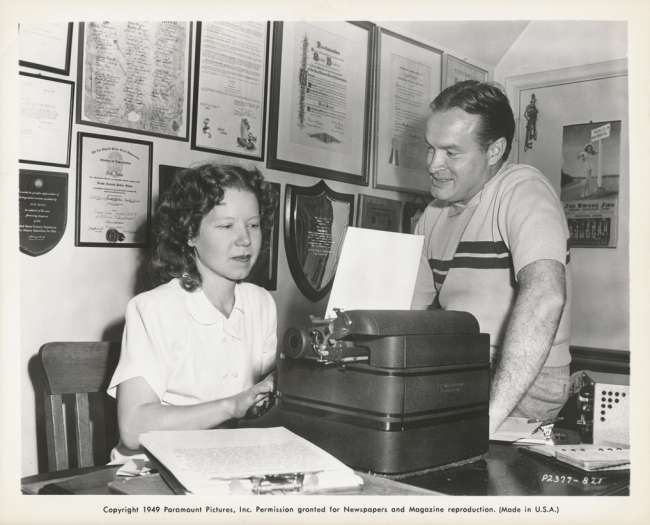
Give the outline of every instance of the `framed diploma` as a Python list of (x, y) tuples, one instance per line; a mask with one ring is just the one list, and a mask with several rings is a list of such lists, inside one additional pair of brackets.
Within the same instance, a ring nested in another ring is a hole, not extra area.
[(488, 76), (488, 72), (478, 67), (446, 53), (444, 80), (443, 88), (448, 87), (458, 82), (468, 80), (477, 80), (482, 82), (487, 80)]
[(371, 106), (373, 31), (370, 22), (274, 22), (273, 56), (271, 90), (268, 167), (361, 185), (368, 185), (369, 168), (370, 110)]
[(436, 49), (381, 28), (379, 32), (378, 53), (378, 91), (375, 110), (376, 118), (375, 176), (374, 187), (416, 193), (429, 193), (430, 183), (425, 163), (426, 157), (426, 144), (424, 140), (426, 122), (430, 113), (429, 104), (440, 91), (442, 68), (442, 52)]
[(358, 200), (357, 226), (364, 228), (396, 232), (401, 232), (402, 202), (397, 200), (371, 196), (359, 193)]
[(258, 160), (262, 160), (264, 155), (265, 109), (269, 30), (270, 22), (197, 22), (195, 62), (193, 119), (191, 145), (192, 149)]
[(70, 63), (73, 23), (56, 23), (52, 22), (38, 24), (32, 23), (19, 25), (19, 65), (58, 74), (68, 75), (70, 71)]
[(281, 185), (278, 183), (267, 182), (270, 188), (270, 192), (272, 203), (272, 211), (265, 224), (263, 224), (263, 237), (261, 249), (257, 260), (246, 281), (256, 284), (270, 290), (276, 290), (277, 286), (277, 258), (278, 242), (280, 223), (280, 203)]
[(66, 80), (19, 72), (20, 111), (20, 145), (19, 162), (54, 166), (69, 167), (70, 163), (70, 153), (73, 103), (74, 83)]
[(348, 226), (352, 225), (354, 210), (354, 195), (333, 192), (322, 179), (313, 187), (286, 186), (285, 195), (285, 249), (291, 273), (298, 287), (307, 298), (313, 301), (321, 299), (330, 291), (336, 270), (344, 236)]
[(188, 141), (189, 96), (192, 26), (190, 22), (171, 22), (88, 22), (79, 24), (79, 46), (77, 114), (77, 123), (127, 131), (180, 140)]
[(150, 221), (151, 199), (152, 142), (84, 133), (78, 133), (77, 188), (75, 246), (123, 247), (144, 246), (147, 242)]

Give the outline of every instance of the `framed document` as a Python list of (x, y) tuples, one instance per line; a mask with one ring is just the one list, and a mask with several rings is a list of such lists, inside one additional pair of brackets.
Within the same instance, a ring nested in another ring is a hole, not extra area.
[(427, 200), (423, 197), (418, 197), (414, 200), (405, 202), (403, 206), (402, 215), (402, 233), (413, 233), (416, 225), (428, 205)]
[(371, 196), (359, 193), (358, 200), (357, 226), (364, 228), (396, 232), (401, 232), (401, 226), (402, 202), (397, 200)]
[(70, 58), (73, 27), (73, 22), (53, 23), (37, 23), (19, 24), (19, 65), (58, 74), (68, 75), (70, 71)]
[(267, 167), (361, 185), (368, 185), (370, 106), (372, 79), (372, 24), (364, 22), (342, 22), (275, 22), (274, 28), (269, 137)]
[(192, 149), (260, 160), (264, 158), (265, 109), (269, 30), (270, 22), (197, 22), (192, 135), (191, 144)]
[(166, 165), (159, 165), (158, 192), (157, 202), (160, 202), (160, 200), (166, 191), (168, 190), (172, 183), (174, 178), (177, 173), (184, 170), (185, 168), (176, 166)]
[(79, 24), (79, 46), (77, 116), (77, 123), (86, 124), (187, 141), (188, 137), (189, 95), (192, 26), (190, 22), (171, 22), (88, 22)]
[(285, 195), (285, 248), (290, 270), (298, 287), (305, 296), (314, 302), (326, 295), (331, 288), (336, 270), (344, 236), (348, 226), (352, 225), (354, 209), (354, 195), (335, 192), (322, 180), (312, 187), (286, 186)]
[(272, 211), (271, 215), (268, 219), (268, 223), (264, 224), (262, 246), (257, 260), (246, 281), (256, 284), (270, 290), (276, 290), (277, 286), (277, 258), (278, 242), (280, 223), (280, 203), (281, 185), (278, 183), (266, 182), (270, 187), (270, 192), (272, 200)]
[(73, 102), (74, 83), (66, 80), (19, 72), (20, 111), (20, 145), (19, 162), (54, 166), (69, 167), (70, 163), (70, 154)]
[(78, 133), (77, 188), (75, 246), (127, 247), (144, 246), (147, 241), (150, 222), (151, 196), (152, 142), (84, 133)]
[(461, 60), (451, 55), (447, 54), (446, 55), (444, 81), (443, 89), (461, 81), (470, 80), (486, 81), (488, 77), (488, 72), (467, 62)]
[(429, 104), (440, 91), (442, 67), (442, 51), (401, 36), (382, 28), (379, 32), (379, 65), (378, 69), (379, 85), (376, 101), (376, 120), (375, 176), (374, 187), (417, 193), (429, 193), (430, 183), (425, 163), (426, 157), (425, 128), (427, 119), (430, 113)]

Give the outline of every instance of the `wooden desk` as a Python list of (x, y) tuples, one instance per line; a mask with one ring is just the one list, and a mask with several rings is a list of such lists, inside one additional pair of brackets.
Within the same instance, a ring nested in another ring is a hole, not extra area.
[(401, 480), (410, 484), (451, 495), (530, 496), (574, 496), (629, 495), (629, 470), (594, 473), (589, 473), (549, 458), (545, 458), (525, 451), (525, 448), (508, 444), (490, 443), (487, 458), (459, 467), (406, 478)]
[[(617, 471), (598, 473), (588, 473), (546, 458), (541, 458), (522, 451), (520, 447), (491, 442), (487, 458), (457, 467), (405, 478), (395, 481), (368, 474), (360, 474), (364, 479), (364, 485), (354, 491), (337, 492), (337, 494), (368, 495), (480, 495), (513, 496), (527, 495), (568, 496), (629, 495), (629, 471)], [(160, 495), (173, 493), (158, 474), (137, 478), (116, 478), (115, 473), (118, 467), (103, 466), (32, 476), (22, 479), (22, 489), (24, 494), (155, 494)]]

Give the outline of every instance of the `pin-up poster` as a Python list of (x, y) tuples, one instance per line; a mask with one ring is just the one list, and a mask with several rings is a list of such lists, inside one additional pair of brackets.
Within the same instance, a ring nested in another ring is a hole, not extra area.
[(620, 145), (621, 121), (604, 122), (569, 125), (563, 127), (563, 158), (561, 178), (561, 196), (570, 232), (570, 247), (615, 247), (617, 239), (619, 182), (620, 174)]

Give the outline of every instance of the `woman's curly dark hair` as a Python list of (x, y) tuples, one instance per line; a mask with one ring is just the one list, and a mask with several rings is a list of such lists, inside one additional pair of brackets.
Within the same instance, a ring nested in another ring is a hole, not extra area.
[(201, 278), (196, 265), (193, 248), (186, 243), (197, 235), (203, 217), (222, 201), (225, 188), (235, 188), (253, 193), (256, 197), (259, 205), (262, 228), (268, 227), (268, 221), (273, 209), (272, 194), (260, 171), (256, 169), (247, 169), (237, 165), (204, 164), (197, 167), (185, 169), (176, 174), (169, 189), (161, 196), (154, 220), (154, 232), (155, 244), (151, 258), (151, 265), (155, 284), (165, 282), (172, 278), (179, 278), (184, 289), (192, 291), (201, 285)]

